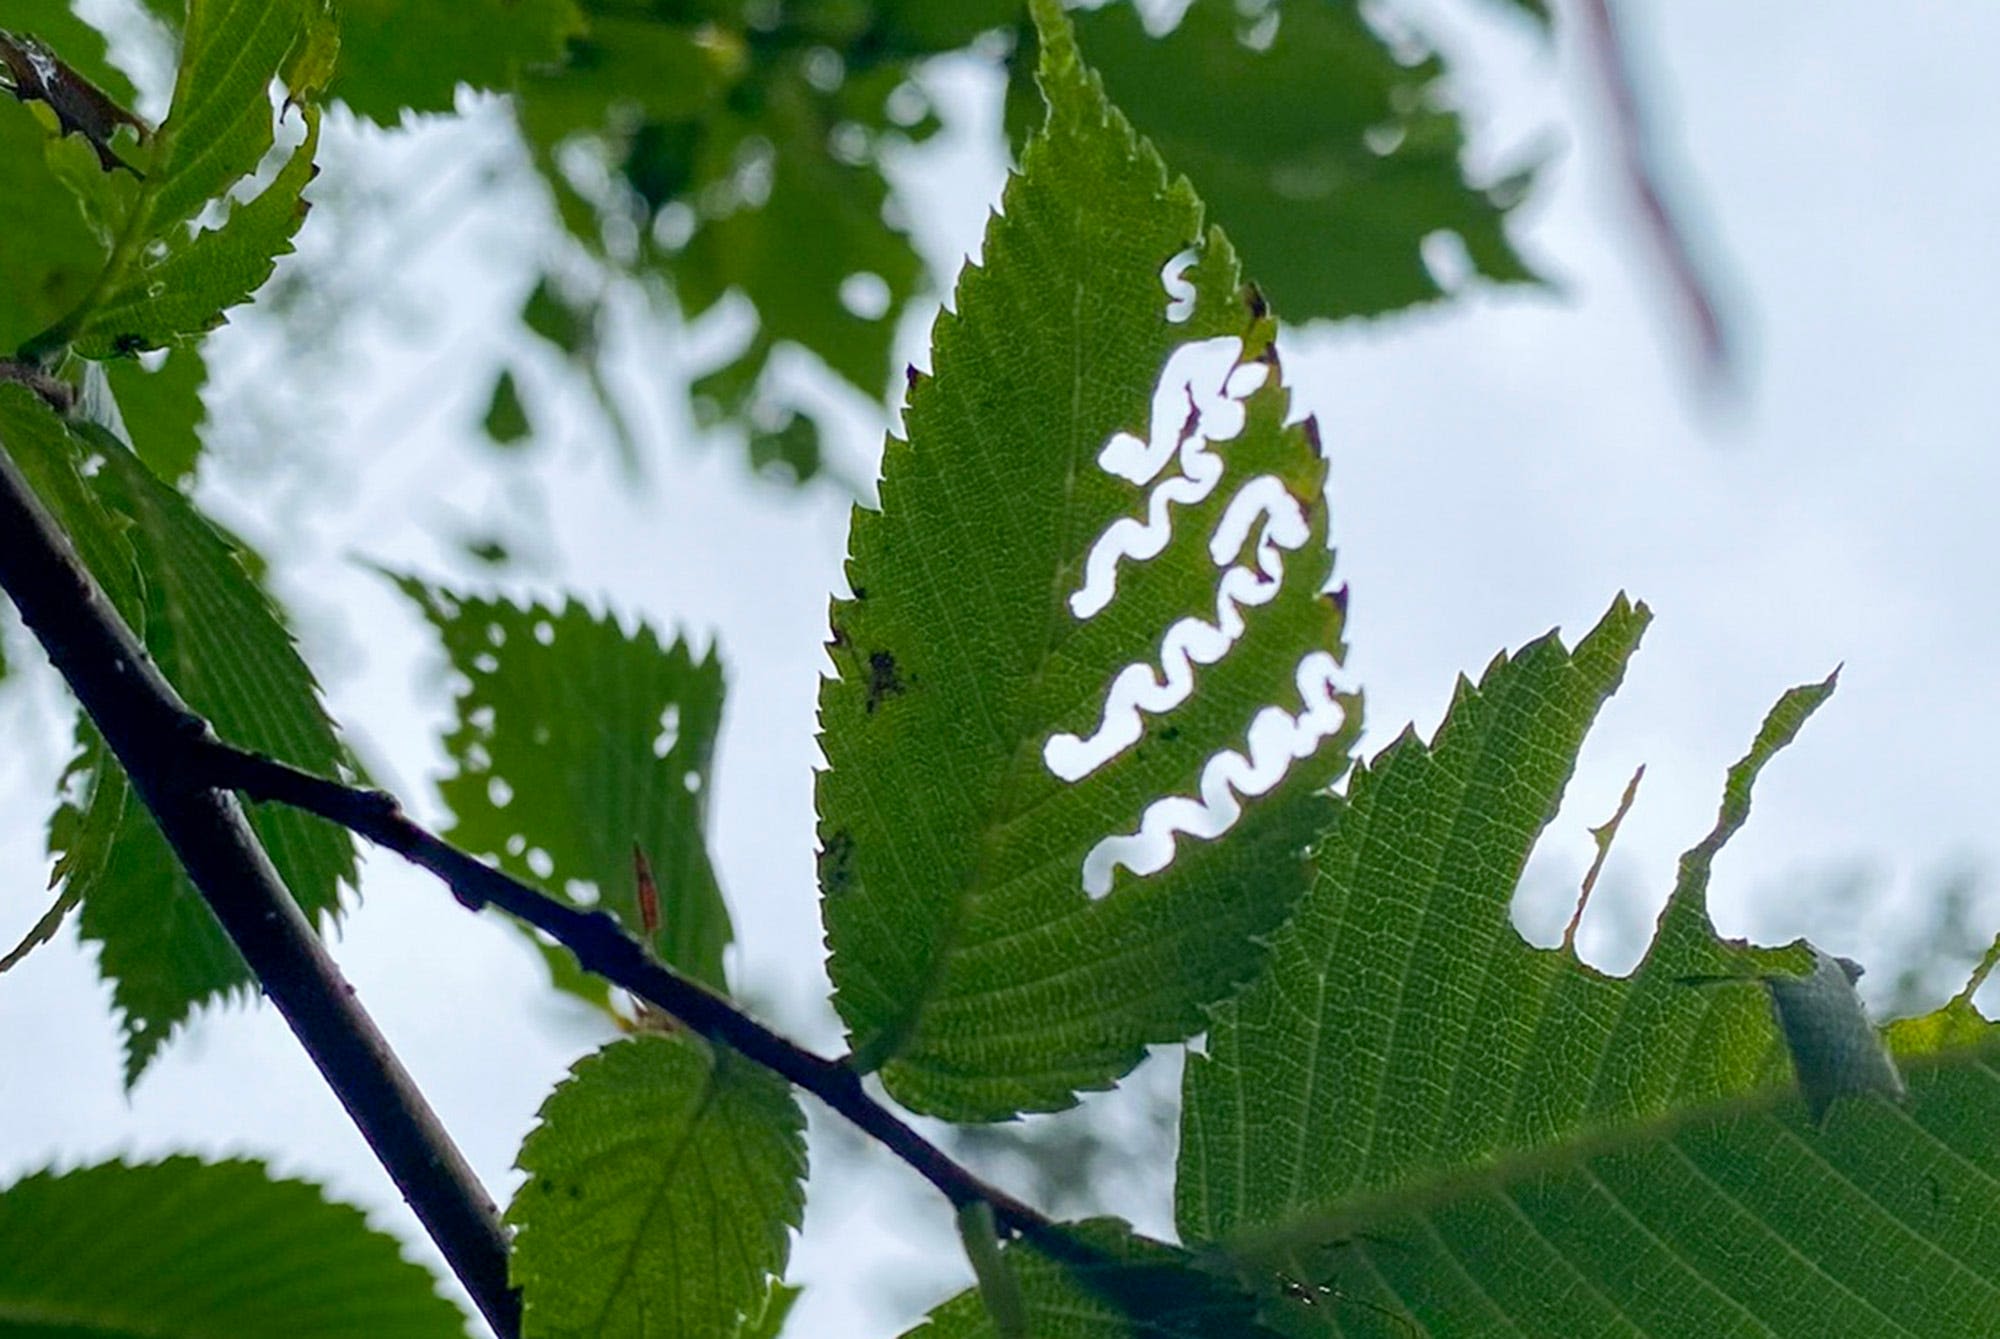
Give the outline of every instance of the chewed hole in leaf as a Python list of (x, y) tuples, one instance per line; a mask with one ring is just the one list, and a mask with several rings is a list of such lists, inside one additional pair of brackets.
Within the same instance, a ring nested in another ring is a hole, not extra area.
[(589, 907), (597, 905), (601, 899), (601, 891), (594, 881), (572, 878), (564, 882), (563, 890), (565, 897), (576, 906)]
[(839, 285), (839, 298), (844, 308), (858, 319), (870, 321), (879, 320), (888, 313), (892, 300), (892, 294), (886, 281), (879, 274), (863, 271), (850, 274)]
[(1439, 230), (1425, 236), (1420, 246), (1420, 253), (1427, 271), (1440, 290), (1448, 294), (1460, 291), (1477, 271), (1463, 240), (1457, 233)]
[(1228, 749), (1210, 759), (1202, 772), (1199, 800), (1175, 795), (1158, 801), (1148, 808), (1137, 833), (1105, 838), (1087, 856), (1082, 877), (1086, 893), (1099, 898), (1109, 891), (1115, 869), (1122, 865), (1141, 876), (1156, 873), (1171, 863), (1176, 833), (1207, 840), (1228, 831), (1242, 815), (1241, 799), (1264, 795), (1282, 781), (1295, 761), (1312, 756), (1322, 742), (1339, 734), (1347, 721), (1337, 681), (1340, 666), (1328, 652), (1313, 652), (1301, 661), (1296, 674), (1303, 708), (1296, 715), (1274, 705), (1259, 712), (1248, 733), (1248, 754)]
[(1187, 277), (1187, 272), (1199, 258), (1199, 250), (1190, 246), (1168, 260), (1161, 270), (1161, 282), (1169, 297), (1165, 317), (1172, 324), (1183, 324), (1193, 316), (1197, 298), (1196, 286)]
[[(1097, 724), (1085, 734), (1055, 732), (1044, 742), (1044, 765), (1061, 780), (1077, 784), (1142, 742), (1148, 717), (1163, 717), (1186, 706), (1196, 695), (1197, 667), (1220, 665), (1249, 629), (1247, 612), (1272, 603), (1285, 587), (1285, 555), (1311, 543), (1314, 531), (1306, 506), (1276, 474), (1237, 475), (1218, 514), (1213, 502), (1228, 471), (1222, 448), (1245, 432), (1249, 399), (1272, 379), (1272, 367), (1261, 360), (1245, 361), (1243, 340), (1228, 336), (1184, 343), (1169, 356), (1152, 395), (1148, 434), (1115, 433), (1096, 458), (1103, 471), (1147, 490), (1141, 513), (1114, 520), (1086, 552), (1081, 585), (1068, 597), (1069, 610), (1080, 622), (1094, 619), (1115, 605), (1121, 572), (1159, 558), (1176, 542), (1175, 525), (1200, 509), (1213, 518), (1204, 547), (1217, 572), (1212, 615), (1181, 617), (1164, 630), (1153, 658), (1124, 666), (1111, 679)], [(1241, 817), (1243, 799), (1265, 794), (1347, 724), (1335, 657), (1328, 651), (1302, 647), (1293, 675), (1297, 706), (1268, 705), (1254, 715), (1240, 746), (1219, 748), (1202, 765), (1196, 795), (1166, 795), (1147, 807), (1136, 830), (1107, 836), (1089, 852), (1082, 869), (1083, 887), (1092, 898), (1107, 893), (1118, 865), (1145, 877), (1172, 863), (1177, 833), (1205, 840), (1223, 834)], [(1171, 264), (1162, 281), (1172, 292), (1177, 277)]]
[(655, 758), (664, 759), (678, 744), (680, 732), (680, 711), (678, 703), (669, 703), (662, 713), (659, 722), (659, 731), (654, 739), (652, 748)]
[(511, 803), (513, 796), (513, 789), (504, 778), (493, 776), (488, 779), (487, 792), (490, 803), (496, 808), (505, 808)]
[(537, 878), (545, 880), (554, 874), (554, 862), (549, 852), (538, 847), (528, 851), (525, 856), (525, 863)]

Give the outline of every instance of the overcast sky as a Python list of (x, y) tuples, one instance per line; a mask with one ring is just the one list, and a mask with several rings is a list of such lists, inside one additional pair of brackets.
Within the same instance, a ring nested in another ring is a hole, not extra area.
[[(1682, 851), (1711, 824), (1722, 778), (1779, 692), (1844, 664), (1840, 692), (1765, 776), (1751, 823), (1716, 868), (1715, 900), (1725, 931), (1775, 940), (1806, 933), (1832, 950), (1891, 965), (1944, 871), (1994, 859), (1993, 571), (2000, 282), (1987, 235), (2000, 208), (2000, 123), (1990, 90), (2000, 13), (1979, 5), (1769, 7), (1700, 0), (1629, 8), (1655, 110), (1748, 349), (1741, 402), (1710, 413), (1693, 393), (1682, 333), (1625, 213), (1593, 91), (1571, 52), (1551, 53), (1498, 12), (1432, 0), (1461, 59), (1482, 162), (1501, 166), (1551, 137), (1560, 148), (1519, 234), (1564, 292), (1477, 297), (1430, 313), (1286, 337), (1288, 382), (1324, 428), (1340, 574), (1351, 584), (1350, 669), (1367, 690), (1370, 752), (1410, 721), (1434, 729), (1456, 676), (1556, 625), (1580, 636), (1622, 588), (1658, 614), (1622, 691), (1605, 712), (1534, 871), (1520, 920), (1532, 937), (1553, 940), (1599, 823), (1639, 762), (1649, 769), (1582, 941), (1607, 966), (1628, 966)], [(812, 1045), (839, 1043), (825, 995), (812, 869), (813, 708), (827, 606), (844, 548), (846, 504), (828, 488), (798, 496), (748, 481), (728, 450), (671, 449), (640, 488), (618, 473), (587, 405), (556, 405), (538, 455), (500, 479), (475, 433), (485, 391), (546, 232), (491, 110), (411, 141), (332, 135), (322, 193), (395, 182), (461, 159), (465, 170), (403, 208), (431, 222), (355, 254), (393, 261), (397, 298), (361, 318), (336, 357), (338, 404), (275, 437), (236, 432), (222, 450), (207, 497), (243, 531), (278, 550), (336, 712), (380, 774), (433, 818), (444, 700), (439, 659), (408, 609), (355, 556), (455, 577), (452, 541), (498, 516), (541, 516), (522, 582), (564, 586), (722, 645), (731, 691), (711, 814), (714, 852), (739, 922), (739, 976), (776, 1021)], [(411, 1221), (273, 1014), (232, 1008), (203, 1019), (126, 1100), (119, 1092), (116, 1035), (88, 960), (69, 934), (0, 982), (0, 1180), (41, 1165), (183, 1149), (250, 1153), (319, 1179), (406, 1235)], [(491, 1186), (506, 1194), (513, 1151), (547, 1088), (601, 1034), (535, 988), (540, 966), (505, 928), (470, 917), (425, 880), (373, 859), (338, 957)], [(808, 1286), (794, 1332), (891, 1336), (961, 1271), (899, 1177), (866, 1170), (817, 1175), (796, 1276)], [(0, 939), (34, 921), (47, 868), (40, 827), (69, 726), (47, 680), (0, 693), (0, 869)], [(973, 247), (1000, 182), (996, 80), (956, 66), (935, 75), (957, 110), (951, 135), (903, 164), (926, 254), (945, 272)], [(680, 369), (727, 333), (626, 325), (618, 374), (649, 441), (687, 442)], [(217, 339), (218, 405), (254, 404), (273, 359), (252, 319)], [(871, 474), (882, 425), (863, 403), (822, 391), (843, 418), (842, 459)], [(1165, 1186), (1118, 1203), (1164, 1231)], [(1816, 897), (1854, 866), (1874, 871), (1860, 897)], [(1982, 925), (2000, 930), (2000, 899), (1984, 898)], [(529, 365), (530, 393), (556, 382)]]

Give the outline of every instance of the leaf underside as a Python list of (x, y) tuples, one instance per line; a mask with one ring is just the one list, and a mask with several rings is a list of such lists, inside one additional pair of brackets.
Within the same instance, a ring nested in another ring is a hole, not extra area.
[(105, 1164), (63, 1173), (36, 1172), (0, 1192), (0, 1333), (30, 1339), (88, 1335), (103, 1339), (201, 1339), (224, 1334), (246, 1339), (445, 1339), (466, 1334), (463, 1317), (439, 1295), (429, 1274), (402, 1259), (395, 1239), (369, 1229), (360, 1211), (327, 1201), (316, 1186), (271, 1178), (263, 1166), (242, 1160), (207, 1164), (179, 1157), (148, 1165)]
[(1984, 1134), (2000, 1111), (1990, 1032), (1961, 1002), (1905, 1037), (1905, 1057), (1922, 1058), (1905, 1107), (1870, 1096), (1835, 1100), (1822, 1131), (1799, 1096), (1761, 977), (1784, 983), (1822, 963), (1807, 945), (1763, 951), (1717, 937), (1705, 908), (1710, 866), (1748, 814), (1753, 779), (1832, 690), (1832, 680), (1786, 693), (1729, 779), (1716, 828), (1686, 856), (1649, 953), (1629, 979), (1610, 979), (1559, 949), (1530, 947), (1511, 927), (1507, 909), (1530, 848), (1559, 801), (1586, 727), (1616, 683), (1646, 616), (1620, 602), (1573, 654), (1551, 636), (1495, 663), (1477, 686), (1463, 684), (1434, 742), (1406, 735), (1353, 777), (1311, 891), (1277, 937), (1265, 974), (1221, 1009), (1186, 1077), (1177, 1215), (1185, 1239), (1219, 1244), (1254, 1281), (1292, 1280), (1266, 1315), (1294, 1335), (1927, 1335), (1987, 1333), (2000, 1318), (2000, 1251), (1970, 1226), (2000, 1210), (1999, 1161)]
[[(1268, 712), (1307, 716), (1306, 669), (1338, 660), (1342, 602), (1330, 595), (1323, 465), (1308, 425), (1287, 425), (1268, 318), (1221, 233), (1204, 231), (1200, 203), (1109, 106), (1065, 37), (1044, 49), (1050, 123), (1033, 141), (933, 341), (936, 374), (916, 382), (906, 419), (909, 440), (888, 443), (879, 511), (855, 510), (847, 572), (854, 596), (833, 604), (830, 655), (839, 677), (821, 688), (820, 875), (837, 1004), (860, 1054), (904, 1104), (959, 1119), (988, 1119), (1068, 1105), (1078, 1090), (1107, 1085), (1137, 1062), (1146, 1043), (1184, 1038), (1259, 959), (1258, 937), (1278, 924), (1306, 883), (1304, 850), (1331, 812), (1324, 790), (1342, 772), (1359, 711), (1347, 696), (1324, 698), (1317, 744), (1245, 810), (1224, 841), (1178, 837), (1171, 865), (1144, 876), (1115, 870), (1107, 896), (1089, 896), (1083, 866), (1104, 839), (1137, 833), (1157, 800), (1200, 796), (1218, 753), (1256, 751), (1252, 726)], [(1122, 517), (1132, 526), (1198, 473), (1191, 389), (1154, 391), (1174, 354), (1194, 344), (1221, 350), (1243, 426), (1232, 437), (1202, 413), (1217, 474), (1211, 490), (1164, 509), (1171, 534), (1155, 558), (1117, 562), (1114, 598), (1087, 618), (1072, 611), (1095, 540)], [(1241, 614), (1243, 633), (1217, 662), (1192, 664), (1193, 697), (1139, 716), (1116, 708), (1120, 672), (1157, 678), (1163, 637)], [(1052, 771), (1043, 749), (1059, 733), (1085, 737), (1118, 716), (1138, 723), (1133, 744), (1073, 782)], [(1181, 454), (1149, 490), (1097, 462), (1120, 432)], [(1194, 246), (1192, 312), (1173, 324), (1161, 269)], [(1262, 490), (1267, 504), (1236, 548), (1211, 553), (1211, 537)]]
[[(72, 538), (85, 562), (171, 683), (227, 739), (323, 775), (342, 775), (352, 763), (319, 702), (318, 690), (274, 604), (245, 569), (240, 551), (120, 443), (89, 424), (71, 429), (23, 388), (0, 385), (0, 437)], [(126, 1081), (133, 1084), (176, 1026), (201, 1004), (250, 991), (254, 980), (93, 728), (82, 722), (63, 797), (50, 823), (50, 844), (67, 891), (80, 900), (83, 938), (99, 945), (99, 971), (111, 984), (126, 1038)], [(342, 887), (355, 884), (354, 844), (344, 831), (281, 805), (252, 811), (250, 821), (291, 893), (316, 924), (338, 913)], [(78, 475), (86, 459), (97, 462), (86, 492)]]
[(679, 1036), (641, 1036), (612, 1044), (582, 1061), (549, 1098), (520, 1152), (519, 1166), (528, 1175), (507, 1214), (518, 1230), (510, 1265), (511, 1278), (522, 1290), (527, 1339), (734, 1339), (743, 1323), (789, 1301), (770, 1297), (803, 1211), (804, 1115), (783, 1080), (728, 1052), (712, 1053), (697, 1039)]

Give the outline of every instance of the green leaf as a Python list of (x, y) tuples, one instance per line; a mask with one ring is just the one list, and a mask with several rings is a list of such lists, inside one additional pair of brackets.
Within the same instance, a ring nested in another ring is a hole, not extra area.
[(328, 92), (358, 113), (384, 126), (396, 126), (404, 112), (448, 112), (452, 110), (457, 87), (504, 91), (513, 89), (525, 68), (559, 62), (568, 37), (582, 25), (573, 0), (367, 0), (343, 0), (341, 7), (341, 51), (337, 74)]
[[(1569, 948), (1530, 947), (1510, 926), (1508, 906), (1528, 851), (1559, 799), (1586, 726), (1618, 679), (1644, 616), (1620, 603), (1572, 656), (1550, 637), (1494, 664), (1478, 687), (1463, 685), (1434, 744), (1407, 735), (1353, 777), (1338, 825), (1318, 853), (1319, 881), (1275, 941), (1268, 973), (1220, 1011), (1186, 1078), (1178, 1216), (1185, 1237), (1220, 1242), (1251, 1272), (1309, 1282), (1288, 1331), (1303, 1334), (1976, 1334), (2000, 1311), (2000, 1248), (1972, 1227), (2000, 1209), (2000, 1165), (1984, 1149), (2000, 1103), (1987, 1063), (1995, 1037), (1962, 1000), (1904, 1032), (1898, 1047), (1915, 1065), (1907, 1108), (1894, 1105), (1895, 1083), (1850, 1083), (1821, 1041), (1790, 1040), (1808, 1098), (1800, 1102), (1762, 980), (1781, 997), (1806, 988), (1828, 960), (1806, 945), (1763, 951), (1717, 937), (1705, 905), (1714, 859), (1748, 816), (1754, 779), (1832, 691), (1833, 680), (1787, 692), (1728, 779), (1715, 828), (1686, 855), (1651, 948), (1630, 978), (1612, 979), (1579, 962)], [(1851, 994), (1836, 1047), (1856, 1054)]]
[[(1105, 1253), (1102, 1263), (1082, 1267), (1057, 1263), (1028, 1246), (1016, 1245), (1005, 1250), (1003, 1260), (1013, 1273), (1026, 1307), (1030, 1333), (1038, 1339), (1273, 1339), (1275, 1333), (1256, 1322), (1260, 1302), (1228, 1278), (1216, 1275), (1191, 1253), (1134, 1235), (1122, 1221), (1099, 1219), (1067, 1227), (1077, 1238)], [(938, 1308), (906, 1339), (1005, 1339), (978, 1290), (967, 1290)]]
[[(1443, 231), (1461, 239), (1475, 273), (1498, 283), (1537, 281), (1505, 234), (1506, 214), (1525, 192), (1521, 180), (1484, 188), (1469, 182), (1463, 163), (1466, 142), (1459, 116), (1447, 109), (1444, 63), (1433, 54), (1407, 60), (1379, 37), (1359, 6), (1319, 1), (1268, 6), (1261, 19), (1245, 19), (1231, 0), (1195, 0), (1175, 29), (1162, 39), (1147, 35), (1132, 4), (1115, 3), (1075, 16), (1081, 45), (1102, 74), (1110, 96), (1178, 171), (1185, 171), (1276, 306), (1293, 320), (1376, 315), (1447, 296), (1422, 256), (1426, 238)], [(1263, 50), (1242, 40), (1272, 22), (1277, 26)]]
[(22, 385), (0, 382), (0, 441), (65, 534), (114, 607), (136, 630), (144, 627), (146, 611), (132, 543), (126, 534), (127, 522), (108, 509), (79, 473), (82, 452), (63, 421), (42, 399)]
[[(1216, 1011), (1204, 1055), (1189, 1058), (1176, 1217), (1188, 1240), (1215, 1240), (1302, 1208), (1405, 1176), (1444, 1153), (1469, 1161), (1500, 1147), (1547, 1141), (1592, 1093), (1514, 1095), (1507, 1084), (1517, 1066), (1538, 1067), (1582, 1034), (1575, 1020), (1549, 1019), (1546, 1034), (1526, 1006), (1542, 1001), (1567, 960), (1524, 944), (1510, 926), (1508, 905), (1535, 838), (1556, 810), (1586, 730), (1618, 683), (1650, 615), (1620, 599), (1572, 655), (1553, 634), (1493, 663), (1478, 686), (1461, 680), (1445, 723), (1428, 748), (1409, 730), (1351, 778), (1337, 823), (1317, 853), (1318, 878), (1293, 918), (1274, 938), (1271, 963), (1255, 984)], [(1666, 1002), (1700, 1014), (1709, 1002), (1697, 991), (1675, 985)], [(1516, 999), (1529, 1014), (1524, 1024), (1507, 1005)]]
[[(182, 696), (229, 740), (322, 774), (342, 774), (350, 762), (318, 700), (317, 687), (270, 599), (244, 569), (242, 557), (175, 489), (155, 478), (129, 450), (92, 424), (70, 430), (18, 387), (0, 386), (0, 434), (15, 457), (42, 460), (31, 480), (79, 545), (85, 562), (142, 634), (147, 649)], [(254, 981), (98, 736), (85, 725), (49, 835), (65, 890), (82, 903), (81, 933), (100, 945), (99, 970), (111, 983), (126, 1037), (126, 1083), (133, 1084), (173, 1030), (199, 1004), (250, 991)], [(295, 898), (316, 922), (338, 913), (341, 886), (355, 884), (354, 846), (345, 831), (279, 805), (252, 812), (251, 822)], [(65, 494), (86, 456), (97, 466), (87, 503)]]
[[(272, 83), (283, 70), (296, 79), (315, 79), (328, 56), (332, 15), (324, 0), (190, 0), (172, 104), (155, 137), (141, 188), (131, 201), (107, 263), (84, 299), (28, 346), (39, 356), (75, 341), (87, 357), (127, 354), (200, 333), (220, 323), (222, 310), (244, 300), (267, 278), (304, 215), (300, 194), (312, 175), (318, 125), (316, 113), (307, 107), (305, 141), (256, 199), (235, 206), (220, 226), (195, 232), (188, 222), (256, 169), (273, 144)], [(290, 90), (295, 101), (317, 91), (309, 86)]]
[[(1330, 594), (1323, 466), (1309, 425), (1287, 425), (1268, 316), (1240, 284), (1234, 252), (1219, 232), (1203, 233), (1201, 204), (1109, 107), (1060, 27), (1042, 57), (1050, 114), (986, 234), (983, 267), (968, 269), (933, 338), (934, 375), (915, 384), (906, 418), (910, 441), (887, 446), (879, 512), (856, 509), (848, 573), (854, 597), (834, 604), (830, 653), (839, 677), (821, 688), (820, 873), (838, 1006), (864, 1064), (878, 1064), (900, 1102), (966, 1120), (1062, 1106), (1130, 1069), (1147, 1043), (1186, 1037), (1263, 956), (1258, 939), (1282, 921), (1308, 880), (1304, 851), (1333, 811), (1325, 788), (1344, 770), (1358, 705), (1334, 687), (1343, 599)], [(1164, 635), (1181, 646), (1212, 619), (1244, 624), (1232, 647), (1170, 656), (1195, 682), (1190, 700), (1135, 710), (1134, 680), (1152, 681)], [(1058, 736), (1111, 739), (1124, 726), (1141, 737), (1094, 769), (1054, 771)], [(1188, 319), (1173, 324), (1161, 267), (1196, 245)], [(1115, 561), (1151, 507), (1165, 550), (1145, 561)], [(1191, 809), (1221, 821), (1249, 789), (1227, 841), (1188, 836)], [(1116, 840), (1144, 831), (1174, 848), (1164, 870)], [(1079, 602), (1115, 569), (1116, 595), (1084, 617)], [(1165, 468), (1184, 428), (1179, 470)]]
[[(888, 219), (889, 193), (879, 162), (880, 144), (920, 133), (888, 115), (892, 95), (910, 76), (911, 39), (892, 14), (871, 25), (864, 6), (794, 6), (751, 13), (751, 7), (726, 3), (639, 11), (590, 6), (589, 29), (570, 41), (567, 60), (524, 78), (516, 103), (520, 127), (566, 225), (610, 273), (655, 279), (693, 317), (734, 292), (754, 306), (760, 329), (728, 367), (730, 395), (696, 394), (752, 430), (751, 450), (759, 467), (778, 455), (802, 478), (800, 440), (776, 440), (769, 431), (784, 407), (762, 380), (769, 354), (782, 341), (800, 345), (871, 398), (881, 396), (891, 376), (891, 345), (900, 315), (923, 282), (924, 270), (904, 230)], [(562, 165), (586, 148), (613, 174), (605, 190), (574, 180)], [(594, 374), (597, 354), (591, 343), (557, 340)]]
[(524, 1295), (524, 1334), (530, 1339), (588, 1335), (596, 1339), (733, 1339), (746, 1321), (762, 1315), (802, 1215), (806, 1161), (803, 1114), (784, 1081), (727, 1051), (713, 1053), (691, 1036), (641, 1036), (611, 1044), (581, 1062), (545, 1103), (517, 1161), (527, 1176), (506, 1215), (518, 1230), (509, 1272)]
[(313, 42), (307, 21), (322, 22), (318, 5), (302, 0), (189, 0), (178, 70), (169, 112), (161, 126), (136, 229), (147, 240), (162, 238), (255, 170), (273, 144), (273, 119), (268, 90), (297, 44)]
[(497, 445), (505, 447), (516, 446), (529, 437), (533, 430), (511, 369), (503, 369), (495, 382), (488, 409), (483, 420), (483, 427), (488, 437)]
[(194, 475), (202, 446), (200, 431), (206, 417), (201, 392), (206, 380), (206, 367), (198, 346), (185, 344), (174, 347), (157, 367), (149, 370), (136, 359), (115, 359), (101, 365), (117, 403), (126, 432), (135, 452), (157, 477), (178, 487), (186, 484)]
[(307, 133), (272, 183), (251, 201), (235, 206), (221, 226), (195, 234), (183, 244), (166, 247), (157, 262), (140, 262), (93, 305), (76, 334), (79, 352), (99, 358), (166, 346), (171, 342), (203, 333), (223, 323), (225, 309), (249, 300), (274, 271), (277, 258), (293, 251), (291, 242), (309, 209), (301, 194), (318, 170), (313, 161), (319, 134), (319, 112), (310, 106), (303, 110)]
[(0, 227), (0, 275), (4, 275), (8, 294), (0, 304), (0, 353), (10, 353), (80, 302), (104, 264), (105, 248), (90, 232), (77, 199), (51, 165), (47, 150), (51, 133), (25, 105), (0, 96), (0, 200), (6, 201), (7, 223)]
[[(572, 602), (559, 610), (459, 595), (405, 577), (396, 582), (438, 629), (453, 667), (468, 681), (458, 698), (458, 723), (444, 742), (458, 769), (439, 786), (454, 819), (448, 837), (518, 877), (545, 885), (574, 903), (603, 908), (634, 934), (644, 934), (633, 867), (635, 845), (649, 862), (660, 888), (661, 926), (649, 942), (665, 962), (718, 989), (725, 985), (721, 956), (731, 937), (729, 917), (707, 855), (703, 832), (710, 769), (723, 698), (722, 669), (713, 652), (699, 659), (683, 640), (664, 647), (644, 624), (633, 632)], [(559, 984), (601, 1005), (610, 998), (605, 983), (576, 973), (565, 950), (545, 949)]]
[(149, 1166), (108, 1163), (64, 1173), (42, 1172), (19, 1179), (0, 1194), (0, 1333), (27, 1339), (90, 1335), (102, 1339), (315, 1339), (367, 1335), (374, 1339), (443, 1339), (466, 1334), (463, 1317), (437, 1293), (430, 1274), (404, 1260), (394, 1239), (369, 1228), (360, 1211), (327, 1200), (318, 1186), (273, 1178), (261, 1164), (238, 1160), (208, 1164), (178, 1156)]

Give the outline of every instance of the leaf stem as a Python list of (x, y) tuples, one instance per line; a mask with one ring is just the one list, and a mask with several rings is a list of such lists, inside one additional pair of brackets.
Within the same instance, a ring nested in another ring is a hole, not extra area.
[(1039, 1211), (976, 1176), (868, 1093), (850, 1062), (825, 1058), (774, 1032), (701, 983), (659, 962), (606, 911), (576, 909), (477, 859), (409, 819), (393, 795), (342, 784), (218, 740), (197, 719), (182, 762), (209, 784), (239, 791), (253, 801), (280, 803), (327, 819), (435, 874), (469, 910), (496, 907), (539, 929), (567, 948), (584, 968), (667, 1013), (711, 1043), (729, 1048), (821, 1100), (912, 1168), (959, 1209), (988, 1205), (998, 1227), (1058, 1261), (1074, 1265), (1103, 1264), (1105, 1253), (1071, 1235)]
[(275, 870), (234, 796), (187, 762), (209, 731), (157, 669), (34, 494), (4, 446), (0, 446), (0, 583), (111, 748), (193, 882), (494, 1331), (504, 1339), (520, 1335), (520, 1299), (507, 1280), (508, 1241), (493, 1202), (344, 978)]

